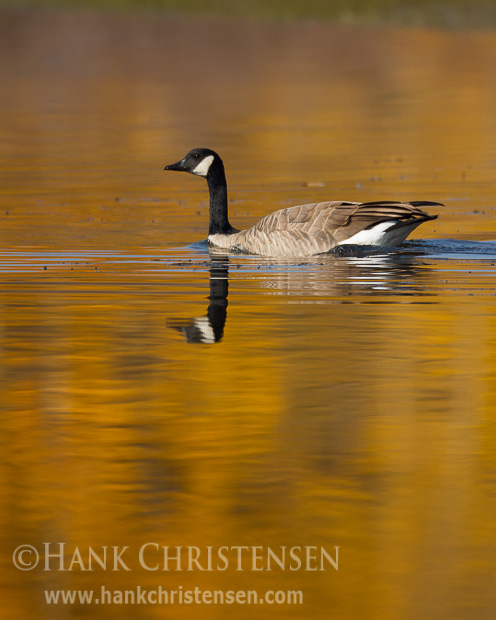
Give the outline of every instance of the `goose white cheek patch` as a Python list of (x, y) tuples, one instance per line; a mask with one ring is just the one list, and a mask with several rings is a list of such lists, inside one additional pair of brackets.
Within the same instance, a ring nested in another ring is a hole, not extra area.
[(211, 155), (204, 158), (195, 168), (192, 173), (196, 175), (206, 177), (208, 173), (210, 167), (215, 157)]

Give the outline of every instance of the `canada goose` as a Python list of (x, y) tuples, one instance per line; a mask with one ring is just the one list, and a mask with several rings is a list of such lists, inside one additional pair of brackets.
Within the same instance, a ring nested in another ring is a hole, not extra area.
[(346, 244), (390, 246), (401, 244), (413, 230), (423, 222), (436, 219), (438, 215), (430, 215), (421, 210), (421, 206), (444, 206), (439, 202), (421, 201), (408, 202), (382, 201), (363, 203), (336, 201), (308, 204), (281, 209), (263, 218), (250, 228), (240, 231), (232, 227), (228, 218), (227, 186), (223, 162), (216, 152), (205, 148), (197, 148), (192, 150), (181, 160), (163, 169), (182, 171), (207, 178), (210, 195), (210, 222), (207, 242), (227, 250), (273, 257), (303, 257), (327, 252), (338, 245)]

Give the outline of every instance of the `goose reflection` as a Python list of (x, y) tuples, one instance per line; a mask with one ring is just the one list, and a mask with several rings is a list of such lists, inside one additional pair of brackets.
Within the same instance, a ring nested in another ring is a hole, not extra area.
[[(427, 255), (423, 248), (413, 243), (400, 249), (380, 250), (376, 247), (342, 246), (335, 251), (320, 257), (320, 261), (295, 269), (287, 269), (282, 271), (275, 277), (268, 278), (261, 282), (261, 288), (272, 289), (275, 293), (302, 298), (303, 303), (311, 303), (311, 297), (319, 297), (320, 301), (314, 303), (371, 303), (371, 296), (376, 296), (375, 303), (392, 303), (394, 297), (405, 296), (433, 296), (431, 274), (431, 270), (424, 268), (429, 263), (421, 258)], [(352, 297), (344, 302), (343, 297)], [(389, 298), (384, 300), (376, 297)]]
[(211, 256), (211, 263), (209, 271), (209, 284), (210, 288), (209, 303), (206, 316), (187, 319), (167, 319), (166, 326), (181, 332), (186, 338), (187, 342), (201, 344), (213, 344), (218, 342), (222, 339), (227, 316), (228, 296), (228, 278), (229, 260), (227, 256)]
[(235, 266), (242, 267), (238, 274), (249, 271), (251, 279), (258, 279), (258, 287), (267, 294), (292, 296), (292, 304), (298, 296), (303, 303), (371, 303), (370, 296), (376, 296), (375, 303), (392, 303), (395, 297), (434, 295), (429, 269), (424, 269), (427, 263), (421, 260), (426, 253), (421, 246), (413, 244), (400, 250), (378, 251), (376, 247), (366, 249), (353, 246), (344, 246), (337, 252), (325, 255), (297, 264), (293, 262), (273, 261), (256, 257), (220, 254), (216, 250), (210, 251), (209, 285), (210, 289), (209, 302), (206, 315), (192, 318), (171, 318), (166, 321), (166, 326), (183, 334), (189, 343), (214, 344), (222, 340), (227, 317), (230, 258), (242, 263)]

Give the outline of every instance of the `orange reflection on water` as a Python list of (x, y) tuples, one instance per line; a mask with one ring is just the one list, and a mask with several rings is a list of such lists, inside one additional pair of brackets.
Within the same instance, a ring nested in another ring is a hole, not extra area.
[[(335, 28), (317, 24), (276, 24), (174, 20), (161, 15), (6, 13), (1, 24), (2, 83), (7, 86), (0, 103), (3, 171), (0, 209), (2, 444), (0, 471), (2, 607), (11, 619), (87, 615), (93, 617), (205, 617), (328, 618), (330, 609), (339, 618), (471, 618), (487, 616), (495, 603), (491, 579), (495, 544), (493, 515), (495, 373), (494, 268), (490, 243), (474, 258), (474, 245), (442, 246), (446, 238), (491, 241), (495, 226), (491, 184), (494, 166), (494, 36), (490, 34)], [(441, 219), (418, 230), (415, 237), (436, 240), (401, 255), (321, 258), (297, 266), (232, 256), (221, 277), (229, 279), (229, 302), (219, 343), (192, 345), (175, 327), (208, 315), (212, 258), (204, 249), (183, 247), (206, 236), (207, 194), (202, 180), (162, 173), (163, 166), (199, 144), (219, 149), (228, 167), (233, 223), (243, 227), (275, 208), (315, 200), (392, 198), (445, 200)], [(173, 546), (340, 546), (340, 571), (148, 571), (138, 564), (137, 551), (147, 542)], [(304, 606), (214, 607), (46, 606), (44, 588), (100, 588), (145, 587), (280, 590), (303, 590)], [(75, 547), (129, 546), (131, 571), (16, 571), (10, 558), (17, 545), (66, 542), (69, 557)]]

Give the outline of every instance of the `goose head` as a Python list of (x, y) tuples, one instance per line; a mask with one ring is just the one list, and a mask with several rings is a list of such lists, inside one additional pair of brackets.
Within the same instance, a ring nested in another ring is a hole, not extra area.
[(223, 164), (221, 159), (218, 154), (211, 150), (206, 148), (195, 148), (188, 152), (184, 158), (173, 164), (165, 166), (164, 170), (181, 171), (208, 178), (215, 172), (223, 170)]
[(223, 163), (218, 154), (210, 149), (204, 148), (195, 148), (187, 153), (185, 157), (179, 161), (171, 165), (165, 166), (164, 170), (182, 171), (206, 178), (209, 189), (210, 197), (209, 219), (209, 235), (220, 234), (231, 234), (238, 231), (230, 225), (228, 217), (228, 208), (227, 185)]

